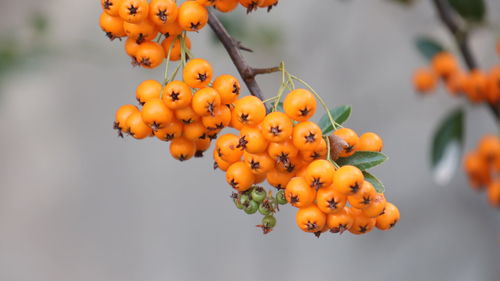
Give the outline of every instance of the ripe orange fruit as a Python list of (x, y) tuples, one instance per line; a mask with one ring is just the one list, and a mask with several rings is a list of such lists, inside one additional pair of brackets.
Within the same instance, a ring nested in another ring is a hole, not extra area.
[(112, 40), (126, 36), (126, 34), (123, 25), (123, 21), (121, 18), (112, 16), (106, 13), (102, 13), (100, 17), (100, 25), (101, 29), (105, 32), (107, 37), (111, 40)]
[(264, 0), (239, 0), (240, 4), (246, 8), (247, 8), (247, 13), (248, 13), (255, 10), (261, 5)]
[(270, 114), (266, 115), (264, 119), (261, 124), (263, 136), (269, 141), (274, 142), (281, 142), (289, 139), (292, 134), (293, 130), (293, 126), (292, 122), (289, 117), (285, 114), (281, 112), (271, 112)]
[(173, 118), (173, 113), (165, 104), (161, 99), (152, 99), (144, 104), (141, 112), (142, 116), (144, 122), (155, 131), (165, 127), (170, 123)]
[(314, 161), (309, 164), (306, 170), (306, 174), (305, 179), (309, 186), (314, 188), (317, 190), (323, 187), (328, 187), (332, 184), (334, 172), (335, 172), (335, 168), (331, 162), (327, 160), (320, 159)]
[(196, 140), (195, 139), (195, 144), (196, 148), (195, 157), (203, 157), (203, 153), (207, 150), (208, 150), (211, 144), (211, 139), (210, 139), (207, 137), (203, 138), (200, 138)]
[[(206, 60), (198, 58), (189, 60), (184, 68), (183, 73), (183, 81), (187, 84), (192, 88), (202, 88), (207, 86), (211, 81), (213, 73), (212, 66)], [(187, 3), (192, 1), (188, 1)]]
[(154, 80), (144, 80), (136, 89), (136, 98), (138, 102), (142, 105), (151, 100), (160, 98), (160, 97), (162, 86), (160, 83)]
[(275, 164), (275, 162), (265, 153), (255, 154), (249, 153), (245, 151), (243, 154), (243, 158), (245, 163), (251, 170), (253, 174), (260, 175), (265, 174), (274, 168)]
[(163, 90), (162, 98), (167, 107), (174, 110), (190, 106), (191, 102), (192, 96), (191, 90), (188, 85), (181, 81), (175, 80), (168, 83)]
[(217, 168), (223, 171), (227, 171), (227, 170), (232, 163), (227, 162), (220, 158), (216, 150), (213, 150), (214, 165), (214, 169), (218, 169)]
[(366, 208), (362, 210), (363, 214), (368, 217), (373, 218), (375, 218), (382, 214), (383, 214), (387, 202), (384, 195), (382, 194), (376, 194), (370, 205)]
[(326, 142), (324, 138), (321, 138), (320, 144), (313, 150), (301, 150), (299, 153), (303, 159), (307, 162), (309, 162), (320, 159), (326, 159), (326, 156), (328, 151)]
[(239, 0), (215, 0), (214, 5), (215, 8), (220, 11), (226, 13), (231, 11), (235, 9), (238, 5), (239, 4)]
[(246, 126), (251, 127), (256, 126), (262, 122), (266, 115), (266, 109), (264, 103), (258, 98), (254, 96), (245, 96), (235, 102), (234, 106), (234, 113), (237, 117), (239, 122)]
[(488, 78), (486, 74), (479, 70), (472, 70), (469, 74), (465, 80), (463, 85), (464, 91), (468, 98), (470, 102), (476, 103), (485, 100), (487, 96), (487, 92), (489, 84)]
[(496, 180), (495, 180), (488, 185), (487, 192), (486, 191), (487, 195), (488, 201), (492, 207), (500, 207), (500, 181)]
[(345, 195), (352, 195), (356, 194), (360, 190), (362, 186), (364, 181), (364, 177), (361, 171), (356, 167), (349, 165), (345, 165), (336, 170), (333, 176), (333, 185), (334, 189), (341, 193)]
[(206, 129), (202, 123), (200, 122), (202, 121), (199, 121), (184, 125), (183, 133), (183, 137), (190, 140), (195, 141), (202, 138), (206, 138)]
[(495, 159), (500, 157), (500, 142), (499, 138), (493, 135), (486, 135), (481, 138), (481, 139), (478, 145), (478, 152), (481, 157), (488, 163), (492, 163)]
[(137, 107), (133, 105), (127, 104), (129, 105), (124, 105), (122, 106), (116, 111), (115, 116), (114, 128), (119, 131), (119, 136), (123, 137), (123, 133), (128, 133), (129, 129), (126, 122), (128, 118), (132, 113), (137, 112), (139, 111)]
[(261, 132), (260, 128), (254, 127), (243, 127), (240, 132), (240, 136), (239, 145), (240, 148), (245, 150), (250, 153), (256, 154), (265, 152), (269, 144), (267, 140), (263, 136)]
[(293, 129), (292, 139), (294, 146), (301, 150), (313, 150), (317, 148), (321, 143), (322, 134), (321, 129), (318, 125), (313, 122), (307, 121), (297, 124)]
[(356, 150), (361, 151), (366, 151), (381, 152), (383, 148), (383, 140), (376, 134), (372, 132), (368, 132), (363, 134), (359, 137), (358, 145), (357, 143)]
[(270, 185), (273, 186), (278, 189), (285, 189), (290, 180), (295, 176), (295, 172), (291, 172), (281, 171), (275, 168), (276, 169), (273, 169), (267, 173), (267, 180)]
[(200, 120), (200, 116), (194, 112), (194, 111), (191, 106), (186, 106), (188, 107), (185, 107), (175, 110), (175, 117), (179, 120), (184, 124), (189, 124)]
[(355, 194), (347, 197), (348, 200), (351, 206), (358, 209), (364, 209), (368, 207), (372, 202), (377, 194), (375, 189), (371, 183), (367, 181), (364, 181), (362, 185), (360, 190)]
[(123, 24), (124, 30), (127, 36), (135, 40), (139, 44), (145, 41), (151, 41), (155, 39), (158, 33), (158, 31), (155, 25), (152, 21), (146, 19), (140, 22), (136, 23), (132, 23), (124, 22)]
[(394, 227), (399, 220), (400, 218), (400, 213), (397, 207), (388, 201), (385, 207), (384, 213), (376, 218), (376, 227), (381, 230), (388, 230)]
[(357, 235), (369, 233), (374, 228), (376, 223), (376, 219), (368, 217), (361, 212), (361, 211), (354, 208), (350, 208), (350, 213), (353, 218), (353, 223), (349, 231), (350, 232)]
[(159, 26), (175, 22), (177, 18), (178, 9), (175, 1), (171, 0), (151, 0), (149, 7), (149, 19), (153, 21), (157, 25)]
[(217, 91), (210, 87), (206, 87), (199, 90), (193, 95), (192, 100), (192, 108), (198, 115), (202, 116), (206, 116), (210, 115), (213, 116), (215, 115), (215, 111), (221, 104), (221, 99)]
[(221, 136), (217, 139), (216, 144), (216, 150), (220, 158), (226, 162), (233, 163), (240, 160), (243, 154), (243, 151), (237, 147), (239, 142), (239, 137), (233, 134), (228, 133)]
[[(177, 61), (181, 59), (182, 55), (182, 51), (180, 38), (178, 37), (173, 37), (171, 36), (163, 40), (161, 44), (164, 50), (165, 56), (166, 59), (168, 57), (168, 53), (170, 50), (170, 57), (170, 61)], [(191, 42), (188, 36), (185, 36), (185, 45), (187, 49), (191, 49)], [(172, 47), (171, 51), (170, 49)]]
[(285, 190), (285, 196), (288, 202), (293, 206), (298, 208), (305, 207), (312, 204), (316, 197), (316, 190), (308, 185), (304, 178), (298, 177), (293, 177), (288, 183)]
[(140, 22), (144, 20), (148, 17), (149, 7), (149, 3), (145, 0), (122, 0), (121, 4), (119, 8), (119, 16), (125, 21), (131, 23), (136, 23)]
[(347, 200), (346, 196), (338, 192), (331, 186), (322, 188), (317, 191), (316, 200), (317, 205), (321, 211), (327, 214), (333, 214), (338, 212), (343, 209), (345, 205)]
[(486, 185), (491, 181), (491, 177), (487, 162), (479, 154), (470, 152), (471, 153), (466, 154), (464, 158), (464, 168), (469, 177), (474, 180), (472, 187), (476, 188), (480, 188)]
[(155, 132), (154, 133), (157, 138), (163, 141), (170, 141), (176, 138), (178, 138), (182, 136), (183, 128), (183, 124), (179, 121), (174, 118), (173, 118), (171, 122), (169, 123), (164, 127), (160, 129)]
[(326, 223), (326, 216), (316, 205), (312, 204), (310, 205), (299, 209), (296, 215), (296, 223), (299, 228), (304, 231), (314, 233), (322, 230)]
[(340, 128), (333, 132), (334, 135), (339, 137), (345, 141), (347, 145), (346, 145), (344, 149), (339, 155), (341, 157), (348, 157), (354, 154), (357, 149), (358, 141), (359, 143), (359, 138), (355, 131), (351, 129), (347, 128)]
[[(178, 24), (177, 21), (174, 21), (174, 22), (161, 25), (157, 26), (159, 32), (164, 35), (166, 39), (170, 39), (171, 40), (176, 37), (180, 35), (182, 35), (181, 34), (183, 30)], [(187, 39), (186, 40), (186, 46), (187, 44)], [(187, 36), (185, 37), (188, 38)]]
[(255, 176), (247, 165), (243, 162), (234, 162), (227, 170), (226, 173), (226, 180), (232, 187), (238, 191), (243, 192), (247, 190), (251, 187), (255, 180)]
[(137, 139), (143, 139), (151, 135), (152, 135), (152, 129), (146, 124), (142, 118), (141, 112), (137, 111), (130, 114), (126, 121), (126, 125), (129, 129), (129, 134), (132, 136)]
[(268, 146), (268, 152), (269, 156), (277, 162), (280, 163), (286, 163), (291, 159), (297, 156), (298, 154), (298, 149), (295, 147), (290, 139), (287, 140), (282, 142), (276, 143), (278, 142), (271, 142)]
[(488, 102), (492, 104), (498, 103), (500, 100), (500, 66), (496, 66), (492, 68), (488, 74), (488, 86), (487, 93), (486, 97)]
[(436, 86), (437, 82), (437, 79), (435, 75), (431, 70), (424, 68), (420, 68), (415, 71), (415, 72), (413, 76), (413, 85), (416, 91), (423, 93), (427, 93), (434, 90)]
[(344, 207), (339, 210), (339, 211), (332, 214), (327, 214), (327, 219), (326, 224), (332, 233), (338, 233), (342, 234), (344, 231), (348, 230), (352, 227), (353, 221), (353, 219), (351, 215), (348, 207)]
[(230, 104), (236, 101), (240, 93), (241, 86), (237, 78), (233, 76), (228, 74), (223, 75), (219, 76), (214, 80), (212, 87), (220, 94), (222, 104)]
[(101, 0), (101, 7), (103, 8), (104, 12), (111, 16), (117, 17), (118, 15), (119, 17), (119, 7), (121, 3), (122, 0)]
[(217, 132), (218, 132), (229, 125), (231, 121), (231, 114), (230, 109), (226, 106), (218, 106), (214, 111), (214, 116), (209, 115), (207, 116), (203, 116), (202, 119), (203, 124), (207, 129), (208, 131)]
[(458, 63), (453, 55), (447, 52), (442, 52), (435, 55), (432, 59), (432, 67), (435, 74), (442, 78), (446, 80), (449, 76), (458, 71), (459, 67), (458, 68)]
[(170, 152), (172, 156), (176, 159), (180, 161), (183, 161), (191, 159), (194, 155), (196, 151), (196, 147), (195, 142), (194, 142), (183, 137), (179, 137), (172, 140), (170, 144)]
[(128, 56), (132, 57), (133, 64), (135, 65), (137, 64), (136, 57), (137, 51), (139, 48), (140, 44), (137, 43), (137, 40), (136, 40), (132, 38), (128, 38), (125, 42), (125, 50)]
[(161, 64), (165, 58), (165, 54), (162, 46), (155, 42), (148, 41), (140, 44), (136, 54), (136, 59), (138, 63), (142, 66), (146, 68), (155, 68)]
[(286, 96), (283, 103), (283, 107), (286, 114), (292, 119), (299, 122), (307, 121), (311, 117), (313, 116), (316, 110), (316, 100), (314, 95), (310, 91), (303, 89), (295, 89)]
[(205, 26), (208, 21), (208, 13), (207, 8), (195, 1), (186, 1), (180, 5), (178, 15), (178, 22), (181, 27), (185, 30), (190, 31), (197, 31), (201, 29)]

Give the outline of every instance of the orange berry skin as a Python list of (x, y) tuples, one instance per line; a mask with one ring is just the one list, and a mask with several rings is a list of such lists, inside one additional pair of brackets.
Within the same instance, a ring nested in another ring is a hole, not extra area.
[(315, 160), (309, 164), (306, 170), (306, 174), (305, 179), (309, 186), (315, 188), (317, 190), (323, 187), (328, 187), (332, 184), (334, 172), (335, 172), (335, 168), (331, 162), (327, 160)]
[[(168, 58), (168, 53), (170, 50), (170, 57), (170, 61), (176, 61), (180, 60), (182, 55), (181, 52), (181, 42), (179, 38), (171, 36), (163, 40), (161, 44), (164, 50), (165, 56), (165, 58)], [(186, 36), (185, 39), (185, 44), (188, 49), (191, 49), (191, 42), (188, 36)], [(171, 51), (170, 49), (172, 47)]]
[(432, 91), (436, 88), (437, 80), (437, 79), (434, 73), (430, 70), (423, 68), (421, 68), (416, 70), (413, 76), (413, 85), (416, 91), (423, 93), (427, 93)]
[(167, 107), (173, 110), (175, 110), (189, 106), (190, 106), (191, 102), (192, 96), (191, 90), (188, 85), (181, 81), (175, 80), (170, 82), (165, 86), (163, 90), (163, 94), (162, 98)]
[(362, 134), (359, 138), (358, 145), (357, 143), (356, 150), (359, 151), (366, 151), (381, 152), (383, 148), (383, 141), (381, 137), (376, 134), (371, 132), (369, 132)]
[(479, 155), (488, 163), (492, 163), (496, 158), (500, 158), (500, 142), (499, 138), (493, 135), (486, 135), (481, 138), (481, 139), (478, 145), (478, 149), (477, 150)]
[(169, 123), (164, 127), (154, 132), (155, 136), (159, 139), (163, 141), (170, 141), (176, 138), (178, 138), (182, 136), (183, 130), (184, 125), (179, 121), (174, 118), (173, 118), (171, 122)]
[(243, 155), (243, 151), (237, 147), (239, 142), (239, 137), (233, 134), (228, 133), (221, 136), (217, 139), (216, 144), (216, 150), (218, 154), (221, 159), (227, 162), (232, 163), (239, 161)]
[(368, 207), (361, 210), (363, 214), (367, 217), (371, 218), (375, 218), (379, 216), (384, 212), (386, 205), (387, 202), (384, 195), (382, 194), (376, 194), (370, 205)]
[(266, 109), (264, 103), (258, 98), (254, 96), (245, 96), (235, 102), (234, 114), (237, 116), (239, 122), (240, 122), (246, 126), (250, 127), (254, 127), (261, 123), (264, 119), (266, 115)]
[(384, 213), (376, 218), (376, 227), (381, 230), (388, 230), (394, 227), (396, 224), (400, 219), (400, 213), (397, 207), (391, 203), (387, 201), (385, 208)]
[(239, 0), (215, 0), (214, 5), (215, 8), (221, 12), (225, 13), (229, 12), (233, 10), (238, 6), (239, 2)]
[(464, 73), (458, 71), (453, 74), (445, 81), (446, 87), (449, 93), (453, 96), (457, 96), (460, 94), (464, 93), (464, 89), (465, 81), (467, 77)]
[(368, 207), (374, 199), (377, 193), (375, 189), (371, 183), (367, 181), (364, 181), (362, 185), (360, 190), (355, 194), (347, 197), (348, 200), (351, 206), (358, 209), (364, 209)]
[(185, 107), (175, 110), (175, 117), (179, 120), (184, 124), (188, 124), (199, 121), (200, 120), (200, 116), (194, 112), (194, 111), (191, 106), (186, 106), (188, 107)]
[(244, 161), (254, 174), (259, 175), (265, 174), (273, 169), (274, 169), (275, 163), (266, 153), (254, 154), (246, 152), (245, 153), (244, 151), (243, 156)]
[(127, 118), (126, 125), (129, 129), (129, 134), (135, 138), (138, 139), (143, 139), (151, 135), (152, 133), (152, 129), (146, 124), (142, 118), (141, 112), (139, 111), (133, 113)]
[(133, 61), (137, 61), (136, 60), (135, 58), (140, 45), (136, 42), (138, 41), (132, 38), (128, 38), (125, 42), (125, 50), (127, 54), (128, 55), (133, 58)]
[(180, 161), (183, 161), (191, 159), (194, 155), (196, 151), (196, 146), (194, 142), (183, 137), (179, 137), (172, 140), (170, 144), (170, 152), (172, 156), (176, 159)]
[(500, 66), (494, 66), (490, 71), (488, 75), (488, 86), (487, 93), (486, 97), (488, 102), (492, 104), (498, 103), (500, 100)]
[(226, 180), (228, 184), (238, 191), (243, 192), (247, 190), (251, 187), (255, 180), (255, 176), (247, 165), (243, 162), (235, 162), (227, 169), (226, 174)]
[(213, 150), (214, 165), (214, 169), (218, 169), (217, 168), (223, 171), (227, 171), (227, 170), (232, 163), (227, 162), (220, 158), (216, 150)]
[(299, 228), (305, 232), (315, 233), (316, 232), (321, 231), (324, 227), (326, 223), (326, 216), (316, 205), (312, 204), (305, 207), (300, 208), (297, 212), (296, 217), (296, 223)]
[(273, 169), (267, 173), (267, 182), (272, 186), (273, 186), (278, 189), (285, 189), (287, 185), (290, 181), (295, 175), (294, 171), (290, 173), (285, 171), (281, 171), (275, 168), (276, 169)]
[[(192, 88), (202, 88), (207, 86), (211, 82), (213, 75), (213, 71), (212, 67), (208, 61), (199, 58), (195, 58), (188, 61), (184, 68), (183, 73), (183, 81), (187, 84)], [(187, 3), (192, 1), (188, 1)]]
[(127, 119), (132, 113), (137, 112), (139, 111), (137, 107), (133, 105), (127, 104), (128, 105), (124, 105), (119, 108), (118, 109), (115, 114), (115, 128), (120, 130), (120, 131), (124, 133), (128, 132), (129, 128), (128, 128), (126, 123)]
[(196, 150), (195, 157), (203, 157), (203, 152), (204, 152), (210, 148), (211, 143), (211, 139), (210, 139), (206, 137), (204, 138), (200, 138), (196, 140), (195, 141)]
[(299, 122), (303, 122), (308, 120), (309, 118), (313, 116), (316, 110), (316, 100), (314, 95), (310, 91), (303, 89), (295, 89), (286, 96), (283, 103), (283, 107), (286, 114), (292, 119)]
[(278, 0), (263, 0), (259, 5), (260, 8), (268, 7), (271, 6), (276, 5), (278, 4)]
[(500, 207), (500, 181), (496, 180), (496, 181), (491, 182), (488, 186), (486, 191), (489, 204), (494, 207)]
[(348, 207), (344, 207), (339, 210), (339, 211), (332, 214), (327, 214), (327, 219), (326, 224), (331, 233), (338, 233), (342, 234), (344, 231), (349, 230), (352, 226), (354, 220), (350, 214), (349, 208)]
[(140, 22), (144, 20), (148, 17), (149, 9), (149, 3), (145, 0), (122, 0), (121, 4), (119, 8), (119, 16), (125, 21), (131, 23), (136, 23)]
[(293, 177), (288, 183), (285, 190), (285, 196), (288, 202), (293, 206), (299, 208), (305, 207), (311, 205), (314, 201), (316, 197), (316, 190), (308, 185), (304, 178), (298, 177)]
[(279, 163), (285, 163), (290, 159), (295, 158), (298, 154), (298, 150), (293, 144), (291, 140), (290, 139), (283, 142), (275, 143), (277, 142), (271, 142), (268, 146), (268, 153), (270, 157)]
[(173, 118), (173, 113), (165, 104), (162, 100), (158, 99), (152, 99), (144, 104), (141, 113), (142, 113), (142, 117), (145, 123), (149, 126), (155, 131), (162, 128), (166, 127), (170, 123)]
[(192, 122), (194, 123), (184, 125), (183, 134), (185, 138), (190, 140), (195, 141), (206, 136), (206, 130), (203, 124), (199, 121), (195, 122)]
[(487, 96), (488, 84), (489, 84), (487, 75), (479, 70), (474, 70), (469, 73), (467, 78), (465, 79), (463, 87), (464, 87), (464, 91), (470, 102), (477, 103), (485, 100)]
[(142, 67), (151, 69), (159, 66), (163, 61), (165, 57), (165, 54), (162, 46), (155, 42), (148, 41), (140, 44), (136, 54), (136, 60)]
[(239, 82), (236, 77), (228, 74), (223, 75), (219, 76), (214, 80), (212, 87), (220, 94), (222, 104), (230, 104), (236, 101), (240, 93), (241, 87)]
[(250, 153), (257, 154), (261, 153), (266, 152), (269, 143), (263, 136), (260, 129), (256, 127), (243, 127), (240, 132), (240, 139), (239, 143), (240, 147)]
[(338, 212), (343, 209), (347, 201), (347, 197), (344, 195), (338, 192), (331, 186), (329, 187), (322, 188), (317, 191), (316, 199), (316, 203), (318, 207), (323, 212), (327, 214), (333, 214)]
[(309, 121), (305, 121), (298, 124), (293, 128), (292, 138), (294, 146), (301, 150), (313, 150), (317, 148), (321, 144), (322, 134), (321, 129), (318, 125), (313, 122)]
[(101, 29), (105, 32), (107, 37), (111, 40), (112, 40), (126, 36), (126, 34), (123, 25), (123, 21), (121, 18), (112, 16), (106, 13), (102, 13), (100, 17), (100, 25)]
[(364, 177), (361, 171), (356, 167), (349, 165), (345, 165), (336, 170), (333, 176), (333, 185), (334, 189), (341, 193), (345, 195), (352, 195), (356, 194), (360, 190), (362, 186), (364, 181)]
[(178, 15), (178, 22), (181, 27), (185, 30), (190, 31), (197, 31), (203, 28), (207, 24), (208, 20), (208, 10), (202, 5), (194, 1), (186, 1), (180, 5)]
[(353, 223), (350, 229), (348, 230), (353, 234), (359, 235), (361, 234), (365, 234), (371, 231), (375, 227), (376, 223), (376, 219), (365, 216), (361, 211), (354, 208), (350, 208), (350, 213), (353, 218)]
[(219, 95), (215, 89), (208, 87), (206, 87), (199, 90), (193, 95), (192, 100), (192, 107), (196, 114), (202, 116), (215, 115), (215, 111), (221, 104), (221, 100)]
[(146, 80), (140, 83), (136, 89), (136, 100), (142, 105), (151, 100), (160, 98), (160, 97), (162, 86), (160, 83), (154, 80)]
[(138, 23), (132, 23), (124, 22), (123, 25), (125, 32), (128, 37), (136, 40), (136, 42), (141, 43), (145, 41), (151, 41), (155, 39), (158, 33), (158, 31), (155, 25), (152, 21), (146, 19), (146, 20), (142, 21)]
[(491, 177), (487, 162), (478, 153), (471, 153), (466, 154), (464, 158), (464, 168), (469, 177), (474, 180), (475, 185), (471, 186), (475, 188), (480, 188), (486, 185), (491, 182)]
[(326, 159), (326, 156), (328, 151), (326, 141), (322, 137), (320, 143), (316, 149), (312, 150), (301, 150), (299, 153), (304, 161), (309, 162), (320, 159)]
[[(161, 25), (158, 26), (158, 31), (164, 35), (166, 39), (172, 40), (174, 38), (181, 34), (183, 30), (178, 24), (177, 21), (174, 21), (174, 22)], [(187, 44), (187, 39), (186, 41), (186, 46)], [(188, 38), (187, 35), (186, 38)]]
[(101, 7), (102, 7), (104, 12), (111, 16), (118, 17), (119, 15), (119, 8), (122, 0), (101, 0)]
[(348, 157), (354, 154), (357, 149), (358, 141), (359, 143), (359, 138), (355, 131), (351, 129), (347, 128), (341, 128), (337, 130), (332, 133), (344, 140), (347, 144), (347, 145), (344, 149), (339, 155), (341, 157)]
[(177, 18), (178, 10), (175, 1), (169, 0), (151, 0), (149, 7), (149, 19), (159, 26), (175, 22)]
[(239, 3), (246, 8), (247, 8), (247, 13), (248, 13), (255, 10), (262, 4), (263, 0), (239, 0)]
[(262, 132), (263, 136), (269, 141), (274, 142), (281, 142), (289, 139), (292, 134), (293, 130), (293, 124), (289, 117), (285, 114), (281, 112), (271, 112), (270, 114), (266, 115), (261, 124)]
[(231, 114), (230, 109), (226, 106), (221, 105), (214, 110), (214, 116), (208, 115), (209, 116), (204, 116), (202, 117), (202, 121), (204, 125), (207, 129), (209, 131), (214, 131), (214, 132), (222, 130), (225, 127), (229, 126), (229, 125), (231, 121)]
[(432, 67), (435, 74), (440, 77), (446, 80), (449, 76), (456, 72), (459, 69), (458, 64), (454, 56), (451, 54), (447, 52), (442, 52), (435, 55), (432, 59)]

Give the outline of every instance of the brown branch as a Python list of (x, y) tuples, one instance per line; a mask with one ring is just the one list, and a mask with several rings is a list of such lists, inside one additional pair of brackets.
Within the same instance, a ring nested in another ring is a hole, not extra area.
[[(456, 14), (452, 11), (452, 7), (450, 5), (447, 0), (433, 0), (433, 2), (440, 19), (447, 28), (452, 35), (459, 49), (463, 59), (467, 66), (470, 71), (478, 68), (478, 66), (476, 61), (473, 55), (468, 42), (468, 34)], [(500, 121), (500, 105), (498, 103), (494, 105), (489, 103), (489, 107), (495, 116), (497, 121)]]
[(271, 73), (280, 71), (280, 67), (264, 68), (252, 68), (241, 55), (240, 50), (252, 51), (250, 49), (243, 47), (241, 43), (233, 38), (230, 35), (211, 9), (209, 9), (209, 19), (208, 23), (211, 28), (225, 48), (230, 57), (237, 69), (241, 77), (245, 83), (251, 94), (263, 100), (265, 99), (260, 88), (255, 79), (255, 76), (260, 74)]

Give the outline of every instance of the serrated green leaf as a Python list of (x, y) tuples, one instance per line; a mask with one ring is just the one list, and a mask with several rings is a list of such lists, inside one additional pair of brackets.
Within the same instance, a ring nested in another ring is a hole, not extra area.
[(441, 160), (448, 145), (455, 141), (458, 142), (461, 147), (463, 147), (464, 129), (464, 111), (461, 107), (448, 113), (448, 114), (439, 125), (436, 130), (434, 134), (432, 145), (431, 157), (432, 163), (432, 167), (435, 168), (436, 164)]
[(385, 191), (385, 187), (381, 181), (376, 177), (368, 172), (364, 171), (363, 170), (364, 179), (372, 184), (377, 192), (380, 193), (384, 193)]
[(452, 8), (462, 17), (466, 20), (474, 22), (480, 22), (484, 20), (486, 13), (486, 5), (484, 0), (448, 0)]
[(336, 160), (336, 163), (340, 165), (340, 166), (349, 165), (355, 166), (361, 170), (365, 170), (379, 165), (386, 161), (389, 158), (384, 154), (379, 152), (363, 151), (358, 151), (351, 156), (344, 158), (340, 158)]
[[(330, 112), (333, 118), (338, 124), (342, 124), (347, 121), (351, 114), (352, 110), (351, 106), (345, 105), (343, 105), (330, 109)], [(318, 124), (322, 130), (323, 135), (327, 135), (333, 131), (333, 127), (331, 123), (327, 114), (325, 113), (320, 119)]]
[(438, 53), (445, 51), (445, 48), (438, 42), (434, 39), (429, 37), (423, 37), (425, 36), (417, 38), (415, 43), (418, 50), (421, 55), (425, 58), (429, 60), (430, 60)]

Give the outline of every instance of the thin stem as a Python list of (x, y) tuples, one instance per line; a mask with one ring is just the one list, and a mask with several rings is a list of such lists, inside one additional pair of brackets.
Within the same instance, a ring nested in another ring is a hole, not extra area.
[(332, 125), (334, 130), (336, 130), (338, 125), (339, 125), (334, 119), (326, 103), (322, 98), (308, 83), (301, 79), (293, 75), (290, 75), (291, 78), (299, 82), (308, 88), (316, 97), (319, 101), (326, 112), (330, 122)]
[(168, 81), (169, 63), (170, 62), (171, 54), (175, 40), (176, 39), (174, 39), (169, 48), (166, 60), (166, 64), (164, 76), (164, 81), (163, 85), (165, 85), (170, 81)]
[(331, 147), (330, 140), (328, 136), (325, 136), (323, 137), (327, 145), (327, 161), (328, 161), (333, 164), (336, 168), (339, 168), (339, 166), (331, 157)]
[(182, 65), (182, 63), (179, 63), (170, 77), (168, 81), (173, 81), (175, 78)]
[(270, 101), (274, 100), (278, 98), (279, 97), (275, 96), (270, 98), (269, 98), (263, 101), (263, 103), (266, 103)]

